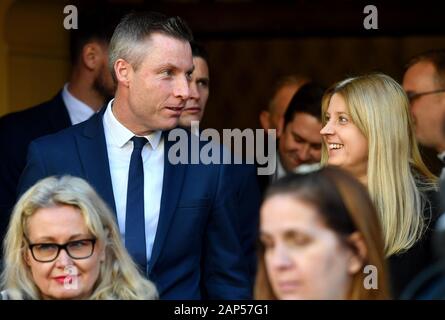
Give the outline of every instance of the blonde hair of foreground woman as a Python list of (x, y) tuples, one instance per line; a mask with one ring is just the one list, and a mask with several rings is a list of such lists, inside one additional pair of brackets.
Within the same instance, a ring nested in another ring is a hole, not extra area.
[(2, 285), (7, 291), (8, 299), (42, 299), (40, 292), (34, 282), (29, 268), (25, 260), (25, 256), (28, 246), (25, 237), (27, 233), (27, 221), (38, 209), (68, 205), (79, 209), (81, 214), (88, 229), (95, 238), (105, 244), (105, 261), (101, 263), (99, 276), (89, 299), (152, 299), (157, 298), (157, 293), (153, 283), (146, 279), (140, 274), (123, 245), (112, 213), (104, 202), (87, 182), (79, 178), (69, 176), (44, 178), (28, 190), (18, 201), (13, 212), (4, 244), (4, 261), (5, 267), (2, 277)]

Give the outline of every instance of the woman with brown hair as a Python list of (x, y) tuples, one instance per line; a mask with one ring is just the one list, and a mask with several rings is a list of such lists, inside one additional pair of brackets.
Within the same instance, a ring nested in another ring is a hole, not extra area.
[(254, 296), (258, 299), (385, 299), (389, 298), (382, 232), (375, 209), (364, 186), (343, 170), (333, 167), (326, 167), (320, 170), (303, 175), (290, 175), (278, 181), (267, 190), (260, 214), (260, 256)]

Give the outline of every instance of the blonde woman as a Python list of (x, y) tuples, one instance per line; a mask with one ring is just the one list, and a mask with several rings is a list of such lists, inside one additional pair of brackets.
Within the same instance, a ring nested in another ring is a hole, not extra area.
[(2, 275), (3, 299), (157, 299), (157, 293), (153, 284), (141, 275), (123, 246), (113, 215), (103, 201), (87, 182), (79, 178), (67, 176), (61, 177), (50, 177), (42, 180), (28, 190), (19, 200), (14, 209), (4, 243), (4, 271)]
[(322, 114), (324, 126), (321, 132), (324, 142), (322, 149), (322, 163), (340, 166), (349, 171), (366, 186), (377, 209), (382, 225), (386, 256), (390, 258), (390, 263), (393, 291), (396, 297), (406, 284), (431, 261), (428, 229), (434, 211), (430, 199), (437, 188), (437, 179), (426, 167), (421, 158), (411, 123), (408, 98), (402, 88), (395, 80), (384, 74), (371, 74), (344, 80), (332, 86), (325, 94), (322, 104)]

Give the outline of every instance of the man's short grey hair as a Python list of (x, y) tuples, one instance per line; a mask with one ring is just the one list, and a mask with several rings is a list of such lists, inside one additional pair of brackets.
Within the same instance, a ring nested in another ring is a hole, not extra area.
[(154, 12), (135, 12), (125, 15), (116, 28), (111, 39), (109, 49), (109, 65), (112, 74), (115, 79), (114, 64), (119, 59), (123, 59), (130, 63), (135, 70), (139, 67), (142, 62), (145, 55), (144, 48), (144, 42), (152, 33), (160, 33), (185, 41), (189, 42), (193, 40), (192, 32), (184, 20), (179, 17), (168, 17), (160, 13)]

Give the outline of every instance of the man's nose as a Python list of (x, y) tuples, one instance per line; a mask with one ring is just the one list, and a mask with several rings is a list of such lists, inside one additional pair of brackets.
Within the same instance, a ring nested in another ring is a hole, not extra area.
[(199, 92), (198, 87), (195, 81), (191, 81), (193, 82), (190, 82), (190, 87), (189, 93), (190, 91), (189, 98), (189, 99), (193, 99), (197, 100), (201, 97), (200, 96)]
[(310, 146), (307, 142), (300, 147), (300, 148), (298, 152), (298, 155), (301, 161), (304, 162), (308, 161), (310, 158)]
[(174, 91), (174, 95), (183, 99), (184, 100), (188, 99), (190, 95), (190, 85), (189, 81), (185, 75), (184, 76), (178, 77), (178, 78), (175, 82)]

